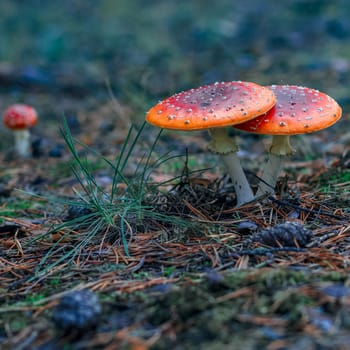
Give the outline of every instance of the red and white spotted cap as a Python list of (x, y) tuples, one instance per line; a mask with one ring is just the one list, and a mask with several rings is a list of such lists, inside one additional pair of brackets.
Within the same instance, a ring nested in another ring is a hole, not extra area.
[(252, 133), (274, 135), (289, 135), (310, 133), (324, 129), (336, 123), (341, 117), (342, 113), (342, 109), (334, 99), (326, 94), (310, 88), (292, 85), (273, 85), (268, 87), (275, 93), (277, 99), (277, 103), (270, 111), (256, 118), (238, 125), (233, 126), (238, 129)]
[(3, 120), (5, 125), (9, 128), (13, 130), (18, 130), (30, 128), (36, 124), (38, 119), (36, 110), (32, 107), (28, 105), (22, 104), (14, 104), (9, 107), (5, 112)]
[(265, 113), (273, 107), (276, 102), (276, 98), (272, 90), (251, 82), (234, 81), (230, 82), (219, 82), (182, 92), (174, 95), (160, 102), (150, 109), (146, 116), (146, 121), (151, 124), (161, 128), (182, 130), (185, 131), (225, 127), (244, 122)]

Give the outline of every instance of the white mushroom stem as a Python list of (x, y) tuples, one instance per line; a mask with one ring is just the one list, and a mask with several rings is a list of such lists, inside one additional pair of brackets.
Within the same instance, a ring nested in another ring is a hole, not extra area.
[(287, 135), (273, 135), (272, 143), (269, 150), (269, 154), (262, 173), (261, 179), (259, 183), (257, 192), (255, 197), (260, 197), (267, 194), (274, 194), (275, 190), (274, 189), (286, 156), (292, 155), (295, 151), (290, 144), (290, 137)]
[(238, 151), (238, 147), (233, 138), (228, 136), (226, 128), (212, 128), (210, 132), (212, 139), (209, 145), (209, 150), (219, 155), (226, 168), (231, 179), (236, 192), (237, 202), (237, 206), (240, 206), (253, 200), (254, 200), (254, 195), (244, 172), (241, 166), (240, 161), (236, 153)]
[(19, 130), (14, 130), (15, 144), (15, 149), (18, 155), (24, 158), (26, 158), (30, 157), (30, 133), (28, 129), (17, 129)]

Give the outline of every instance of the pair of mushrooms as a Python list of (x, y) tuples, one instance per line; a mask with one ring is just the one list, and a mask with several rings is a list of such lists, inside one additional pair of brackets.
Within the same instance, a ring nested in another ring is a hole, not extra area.
[[(337, 102), (328, 95), (310, 88), (292, 85), (272, 85), (267, 88), (251, 82), (233, 81), (231, 82), (221, 82), (178, 93), (160, 102), (150, 109), (146, 116), (146, 121), (155, 126), (168, 129), (175, 129), (184, 131), (208, 129), (211, 135), (210, 150), (220, 156), (232, 180), (237, 199), (237, 206), (240, 206), (266, 194), (273, 194), (276, 182), (285, 157), (294, 153), (289, 141), (290, 135), (309, 133), (329, 127), (340, 119), (342, 111)], [(234, 140), (228, 136), (227, 131), (229, 127), (252, 133), (274, 135), (269, 151), (269, 156), (262, 173), (255, 197), (252, 191), (236, 154), (238, 147)]]

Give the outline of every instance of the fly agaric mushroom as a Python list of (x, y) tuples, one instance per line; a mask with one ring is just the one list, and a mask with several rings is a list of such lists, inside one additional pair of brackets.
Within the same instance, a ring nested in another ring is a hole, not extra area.
[(30, 135), (29, 128), (33, 126), (37, 123), (37, 114), (36, 110), (32, 107), (24, 104), (14, 104), (9, 107), (5, 112), (3, 120), (5, 125), (14, 132), (15, 140), (15, 149), (19, 156), (26, 157), (30, 157)]
[(233, 81), (216, 83), (178, 93), (160, 102), (149, 110), (146, 117), (146, 121), (153, 125), (163, 128), (187, 131), (209, 129), (212, 139), (209, 146), (210, 151), (219, 154), (228, 171), (234, 186), (237, 198), (237, 205), (241, 205), (254, 199), (254, 196), (236, 154), (238, 147), (233, 139), (228, 136), (226, 128), (235, 124), (242, 123), (266, 112), (273, 107), (276, 102), (275, 94), (269, 89), (250, 82)]
[(342, 112), (341, 108), (335, 100), (326, 94), (310, 88), (292, 85), (273, 85), (269, 87), (274, 93), (277, 99), (276, 105), (267, 113), (247, 122), (233, 126), (237, 129), (253, 133), (273, 135), (272, 143), (269, 150), (269, 156), (262, 173), (261, 179), (256, 196), (259, 197), (265, 194), (273, 194), (275, 185), (285, 157), (293, 154), (294, 150), (290, 144), (290, 135), (310, 133), (324, 129), (334, 124), (340, 119)]

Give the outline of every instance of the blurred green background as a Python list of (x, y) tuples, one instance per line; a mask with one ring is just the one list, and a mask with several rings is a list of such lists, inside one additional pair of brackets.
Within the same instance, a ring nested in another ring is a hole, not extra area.
[(192, 0), (63, 0), (59, 1), (37, 0), (0, 0), (0, 108), (13, 101), (24, 101), (34, 103), (52, 118), (68, 110), (88, 109), (110, 98), (106, 87), (109, 83), (117, 98), (132, 109), (132, 115), (137, 119), (143, 118), (145, 111), (157, 100), (181, 90), (221, 80), (248, 80), (263, 84), (299, 84), (319, 89), (335, 97), (346, 109), (350, 103), (348, 95), (350, 48), (350, 3), (346, 0), (287, 0), (283, 1), (267, 0), (263, 1), (253, 0)]

